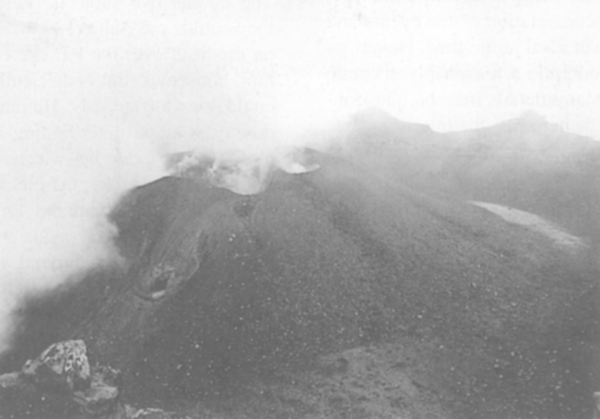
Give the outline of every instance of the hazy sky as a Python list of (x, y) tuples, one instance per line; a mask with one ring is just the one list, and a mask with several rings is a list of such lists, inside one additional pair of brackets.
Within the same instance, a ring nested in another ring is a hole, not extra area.
[(600, 137), (600, 1), (499, 1), (303, 0), (294, 1), (154, 0), (38, 0), (0, 0), (0, 289), (0, 352), (6, 347), (11, 325), (7, 316), (23, 294), (53, 286), (81, 269), (115, 256), (110, 243), (115, 232), (104, 216), (125, 190), (164, 175), (159, 153), (190, 147), (221, 153), (241, 149), (246, 153), (266, 153), (281, 144), (291, 143), (308, 128), (326, 126), (363, 107), (381, 107), (403, 120), (426, 123), (441, 131), (469, 128), (496, 123), (532, 108), (573, 132)]
[[(324, 121), (367, 106), (380, 106), (402, 119), (427, 123), (439, 130), (463, 129), (493, 123), (532, 108), (575, 132), (600, 137), (600, 82), (600, 2), (581, 0), (478, 1), (460, 0), (428, 1), (371, 0), (265, 1), (199, 1), (185, 0), (153, 1), (3, 1), (1, 23), (10, 36), (3, 36), (2, 49), (12, 51), (15, 66), (26, 52), (12, 39), (25, 36), (18, 28), (41, 36), (28, 47), (31, 54), (49, 54), (43, 59), (70, 61), (66, 65), (81, 81), (92, 77), (110, 96), (110, 89), (123, 89), (119, 111), (141, 119), (160, 113), (164, 120), (177, 113), (178, 122), (194, 126), (211, 112), (222, 112), (206, 109), (212, 95), (230, 95), (225, 102), (221, 96), (216, 106), (234, 109), (232, 114), (258, 120), (256, 130), (297, 128), (311, 121)], [(141, 110), (126, 109), (145, 101), (156, 102)], [(37, 88), (52, 89), (52, 76), (48, 76), (48, 84)], [(126, 86), (117, 86), (119, 76)]]

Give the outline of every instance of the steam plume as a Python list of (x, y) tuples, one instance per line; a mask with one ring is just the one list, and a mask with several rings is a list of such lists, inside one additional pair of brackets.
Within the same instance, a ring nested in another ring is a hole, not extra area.
[(202, 22), (180, 22), (137, 16), (119, 20), (114, 13), (106, 17), (100, 13), (92, 19), (72, 13), (34, 16), (31, 20), (18, 13), (0, 15), (0, 39), (7, 40), (0, 49), (1, 74), (0, 119), (0, 254), (0, 353), (10, 346), (11, 313), (25, 295), (50, 289), (99, 263), (114, 263), (119, 259), (111, 243), (116, 230), (105, 216), (122, 194), (132, 187), (151, 181), (168, 173), (164, 164), (164, 155), (183, 150), (194, 150), (197, 155), (212, 155), (217, 162), (211, 171), (218, 183), (239, 192), (255, 193), (261, 189), (264, 176), (275, 161), (273, 150), (289, 147), (302, 129), (296, 124), (282, 123), (268, 116), (275, 106), (270, 74), (256, 66), (245, 50), (207, 19)]

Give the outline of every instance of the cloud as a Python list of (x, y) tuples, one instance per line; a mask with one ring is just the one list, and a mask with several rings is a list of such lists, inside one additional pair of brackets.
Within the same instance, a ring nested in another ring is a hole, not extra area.
[[(57, 5), (22, 10), (17, 6), (0, 16), (0, 142), (0, 249), (0, 353), (10, 344), (11, 323), (10, 314), (26, 294), (48, 290), (98, 264), (119, 261), (111, 240), (117, 232), (105, 216), (126, 190), (167, 174), (164, 155), (188, 149), (216, 159), (210, 172), (215, 183), (242, 193), (258, 193), (271, 166), (285, 157), (285, 148), (296, 143), (311, 119), (325, 121), (326, 92), (319, 93), (320, 83), (285, 77), (289, 65), (282, 61), (279, 69), (263, 43), (252, 44), (254, 28), (231, 31), (246, 21), (232, 13), (222, 20), (196, 15), (197, 20), (160, 14), (141, 8), (93, 12)], [(307, 99), (298, 94), (300, 88), (312, 91), (315, 104), (307, 114)], [(280, 167), (293, 167), (288, 158)]]

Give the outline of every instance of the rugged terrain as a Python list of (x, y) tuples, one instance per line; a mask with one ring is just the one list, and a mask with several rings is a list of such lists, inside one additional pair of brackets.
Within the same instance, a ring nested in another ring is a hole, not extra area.
[(443, 133), (435, 132), (428, 126), (403, 122), (380, 110), (370, 109), (354, 116), (341, 133), (336, 152), (357, 163), (377, 171), (388, 178), (426, 193), (434, 193), (447, 199), (474, 200), (501, 204), (538, 214), (562, 225), (580, 235), (600, 237), (600, 222), (596, 215), (600, 210), (600, 188), (598, 181), (600, 170), (600, 143), (590, 138), (570, 133), (534, 112), (527, 112), (516, 118), (491, 126), (466, 131)]
[[(405, 165), (398, 155), (378, 160), (384, 147), (399, 148), (403, 138), (422, 141), (412, 157), (430, 152), (439, 135), (423, 126), (378, 120), (376, 135), (364, 127), (353, 128), (354, 146), (311, 155), (320, 168), (309, 173), (292, 174), (277, 170), (270, 174), (264, 191), (244, 196), (214, 185), (203, 165), (137, 188), (125, 196), (109, 216), (118, 229), (116, 242), (123, 260), (119, 265), (99, 268), (48, 295), (31, 297), (20, 311), (21, 328), (12, 351), (0, 359), (1, 372), (13, 371), (57, 340), (81, 339), (86, 342), (91, 360), (123, 371), (122, 398), (131, 405), (162, 408), (162, 417), (230, 418), (583, 418), (591, 416), (593, 390), (599, 385), (594, 353), (599, 339), (597, 304), (598, 274), (592, 259), (593, 245), (576, 248), (561, 245), (544, 233), (509, 221), (469, 202), (467, 198), (511, 205), (490, 195), (482, 197), (469, 185), (457, 199), (455, 174), (437, 182), (459, 151), (427, 160), (431, 166)], [(62, 417), (40, 404), (21, 417)], [(498, 182), (496, 178), (470, 174), (481, 181)], [(475, 163), (459, 166), (472, 171)], [(535, 207), (520, 208), (537, 214)]]

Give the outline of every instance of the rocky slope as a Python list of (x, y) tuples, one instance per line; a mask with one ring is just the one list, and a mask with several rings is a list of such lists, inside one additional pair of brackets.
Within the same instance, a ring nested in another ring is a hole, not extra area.
[(76, 283), (42, 297), (32, 297), (21, 311), (22, 329), (11, 352), (1, 360), (2, 371), (12, 371), (57, 340), (84, 339), (93, 360), (123, 371), (123, 399), (133, 405), (159, 407), (197, 418), (405, 417), (503, 418), (512, 417), (584, 417), (590, 413), (593, 376), (589, 366), (597, 319), (595, 310), (596, 276), (581, 265), (586, 254), (562, 251), (546, 236), (506, 221), (470, 204), (433, 198), (383, 179), (377, 171), (325, 154), (315, 154), (320, 169), (304, 174), (273, 173), (264, 192), (243, 196), (211, 184), (200, 167), (187, 176), (168, 177), (132, 190), (110, 214), (119, 232), (116, 243), (125, 262), (120, 266), (98, 269)]
[(355, 116), (345, 129), (335, 151), (357, 163), (377, 170), (385, 177), (419, 190), (437, 194), (452, 199), (484, 201), (510, 206), (546, 217), (579, 234), (600, 240), (600, 223), (596, 215), (600, 210), (600, 142), (564, 131), (562, 127), (547, 121), (541, 116), (532, 112), (527, 112), (517, 118), (488, 127), (460, 132), (436, 133), (426, 126), (404, 123), (389, 115), (377, 110), (369, 110)]

